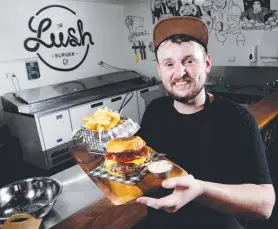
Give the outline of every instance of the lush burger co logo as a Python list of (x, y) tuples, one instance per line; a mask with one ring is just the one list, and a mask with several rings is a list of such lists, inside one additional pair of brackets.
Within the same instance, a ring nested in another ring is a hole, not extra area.
[(24, 48), (30, 52), (36, 52), (40, 60), (49, 67), (58, 71), (72, 71), (79, 67), (85, 60), (88, 54), (90, 47), (94, 45), (91, 34), (88, 32), (84, 32), (82, 21), (76, 17), (76, 13), (72, 10), (62, 5), (50, 5), (39, 10), (36, 14), (29, 19), (28, 26), (31, 32), (32, 32), (36, 35), (27, 38), (24, 42)]

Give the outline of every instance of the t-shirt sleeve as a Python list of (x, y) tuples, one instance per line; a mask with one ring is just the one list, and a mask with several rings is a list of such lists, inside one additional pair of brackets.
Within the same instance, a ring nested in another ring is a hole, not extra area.
[(272, 181), (270, 173), (266, 154), (265, 147), (262, 137), (261, 132), (255, 119), (252, 114), (247, 111), (241, 116), (241, 130), (242, 150), (242, 154), (239, 158), (244, 162), (244, 168), (242, 174), (244, 181), (248, 183), (261, 184), (272, 184)]

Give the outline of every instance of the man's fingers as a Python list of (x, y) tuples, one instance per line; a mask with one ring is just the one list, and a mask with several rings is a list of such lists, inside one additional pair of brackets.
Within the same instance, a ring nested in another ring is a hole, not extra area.
[(179, 200), (178, 200), (176, 195), (172, 194), (170, 195), (169, 195), (165, 197), (159, 199), (159, 200), (162, 205), (162, 207), (171, 208), (177, 206), (179, 204)]
[(153, 208), (158, 209), (160, 208), (158, 199), (146, 197), (139, 197), (136, 201), (139, 203), (144, 204), (148, 206)]
[(177, 177), (171, 178), (166, 180), (162, 182), (162, 186), (165, 188), (174, 188), (178, 186), (187, 187), (191, 184), (189, 183), (195, 178), (191, 175), (185, 175), (187, 176)]
[(170, 195), (159, 199), (158, 199), (146, 197), (139, 197), (137, 200), (138, 203), (144, 204), (150, 207), (157, 209), (171, 208), (177, 205), (178, 203), (178, 202), (173, 194)]

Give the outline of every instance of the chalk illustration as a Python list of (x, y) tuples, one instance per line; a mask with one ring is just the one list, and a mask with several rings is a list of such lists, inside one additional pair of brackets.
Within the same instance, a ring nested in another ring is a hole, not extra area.
[(138, 64), (140, 56), (141, 60), (146, 60), (146, 47), (145, 43), (148, 39), (149, 41), (149, 34), (145, 28), (144, 27), (144, 18), (136, 16), (127, 16), (125, 20), (126, 27), (128, 28), (129, 34), (128, 39), (132, 44), (132, 49), (134, 50), (135, 54), (135, 59)]
[(271, 9), (270, 0), (207, 0), (203, 1), (193, 0), (150, 0), (150, 6), (154, 24), (158, 21), (165, 17), (173, 15), (178, 16), (186, 16), (188, 15), (200, 18), (207, 24), (210, 36), (211, 36), (219, 42), (220, 46), (224, 46), (228, 39), (233, 41), (238, 46), (244, 46), (245, 42), (245, 34), (250, 31), (254, 30), (269, 31), (278, 30), (278, 9)]
[(250, 1), (246, 1), (244, 5), (245, 6), (245, 10), (241, 15), (241, 20), (243, 21), (242, 28), (244, 30), (261, 30), (270, 31), (278, 27), (278, 11), (274, 9), (275, 10), (270, 10), (270, 3), (262, 0), (255, 0), (251, 2)]
[(207, 25), (209, 33), (209, 35), (212, 29), (213, 23), (213, 21), (210, 15), (206, 14), (207, 15), (203, 15), (201, 18)]
[(157, 22), (159, 20), (164, 17), (168, 16), (172, 16), (174, 14), (171, 14), (170, 9), (167, 7), (166, 0), (150, 0), (151, 8), (153, 23)]
[(145, 41), (149, 39), (149, 34), (145, 28), (144, 27), (144, 18), (135, 16), (127, 16), (125, 22), (126, 25), (129, 31), (129, 35), (128, 39), (130, 43), (131, 42)]
[(188, 15), (193, 16), (200, 17), (203, 15), (203, 11), (199, 5), (195, 3), (195, 0), (150, 0), (151, 9), (153, 21), (153, 23), (155, 23), (159, 20), (168, 16), (184, 16)]
[(168, 8), (171, 14), (171, 15), (175, 16), (179, 16), (179, 10), (180, 6), (179, 5), (179, 1), (177, 0), (166, 0), (166, 5)]

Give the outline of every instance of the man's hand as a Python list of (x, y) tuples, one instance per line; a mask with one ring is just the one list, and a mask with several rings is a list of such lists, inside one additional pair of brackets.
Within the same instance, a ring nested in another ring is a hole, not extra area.
[(196, 179), (191, 175), (187, 175), (182, 177), (171, 178), (163, 182), (162, 187), (170, 189), (174, 189), (174, 191), (171, 195), (158, 199), (143, 197), (138, 198), (137, 202), (141, 203), (153, 208), (165, 210), (170, 213), (175, 212), (185, 205), (193, 200), (204, 205), (224, 213), (241, 217), (255, 219), (267, 219), (270, 217), (275, 201), (275, 194), (273, 185), (269, 184), (263, 184), (259, 185), (251, 184), (228, 185), (203, 181)]
[(187, 175), (181, 177), (171, 178), (163, 182), (162, 184), (163, 188), (174, 189), (173, 193), (171, 195), (158, 199), (146, 197), (141, 197), (137, 199), (137, 203), (138, 202), (142, 204), (145, 204), (150, 207), (157, 209), (161, 209), (166, 211), (170, 213), (175, 212), (188, 203), (198, 197), (202, 195), (203, 191), (203, 189), (202, 182), (196, 179), (191, 175)]

